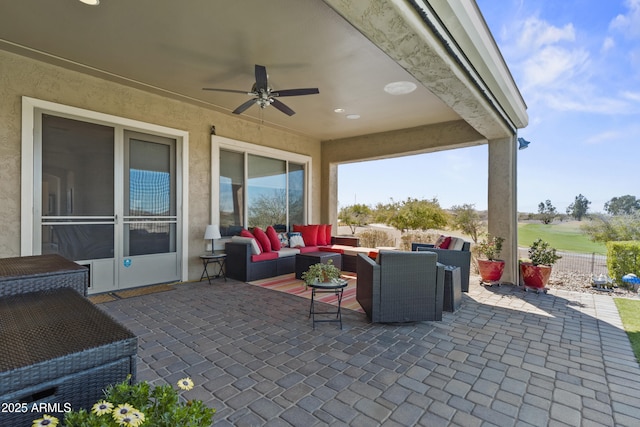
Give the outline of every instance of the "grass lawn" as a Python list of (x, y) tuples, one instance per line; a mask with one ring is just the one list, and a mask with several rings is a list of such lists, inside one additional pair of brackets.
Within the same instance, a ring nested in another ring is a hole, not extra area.
[(638, 362), (640, 363), (640, 301), (621, 298), (614, 298), (615, 303), (620, 314), (624, 328), (629, 338), (635, 355)]
[(603, 243), (592, 242), (587, 235), (583, 233), (580, 229), (582, 222), (574, 221), (553, 224), (531, 223), (520, 223), (518, 227), (518, 245), (522, 247), (529, 247), (536, 239), (540, 238), (548, 242), (553, 247), (560, 251), (564, 251), (582, 253), (594, 253), (606, 255), (606, 247)]

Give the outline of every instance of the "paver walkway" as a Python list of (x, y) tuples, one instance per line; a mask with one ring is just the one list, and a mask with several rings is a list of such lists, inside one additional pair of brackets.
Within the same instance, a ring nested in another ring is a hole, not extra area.
[(138, 379), (171, 384), (188, 374), (197, 386), (185, 396), (202, 400), (217, 409), (213, 426), (314, 426), (319, 425), (383, 426), (547, 426), (640, 426), (640, 368), (635, 359), (611, 297), (558, 291), (553, 294), (525, 293), (513, 286), (482, 288), (475, 281), (457, 313), (445, 313), (443, 321), (400, 325), (369, 324), (365, 315), (345, 310), (343, 331), (331, 323), (317, 325), (313, 331), (307, 317), (309, 300), (237, 282), (216, 280), (212, 286), (205, 282), (179, 285), (172, 291), (105, 303), (98, 306), (122, 322), (139, 336)]

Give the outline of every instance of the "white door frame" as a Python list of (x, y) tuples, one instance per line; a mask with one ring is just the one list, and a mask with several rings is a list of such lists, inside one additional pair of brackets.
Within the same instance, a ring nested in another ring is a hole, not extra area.
[(178, 202), (177, 213), (181, 218), (182, 229), (180, 246), (182, 251), (181, 268), (181, 281), (188, 281), (188, 229), (189, 163), (189, 133), (182, 130), (166, 127), (126, 118), (23, 96), (22, 101), (22, 141), (21, 164), (21, 244), (20, 249), (21, 257), (40, 254), (40, 248), (34, 248), (34, 235), (33, 226), (35, 217), (40, 216), (41, 212), (35, 212), (34, 193), (34, 143), (36, 127), (35, 122), (36, 110), (42, 110), (54, 114), (63, 114), (73, 116), (80, 120), (84, 119), (116, 127), (122, 127), (139, 132), (157, 134), (176, 139), (178, 144), (177, 148), (181, 169), (180, 179), (181, 185), (181, 198)]

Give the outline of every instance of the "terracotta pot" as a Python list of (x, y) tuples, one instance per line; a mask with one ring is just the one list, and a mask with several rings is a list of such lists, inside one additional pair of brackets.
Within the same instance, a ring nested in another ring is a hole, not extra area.
[(520, 267), (521, 277), (523, 281), (525, 286), (539, 289), (544, 288), (547, 284), (552, 271), (552, 267), (544, 265), (534, 265), (530, 263), (521, 262)]
[(498, 282), (501, 278), (504, 270), (505, 262), (501, 260), (490, 260), (478, 259), (478, 270), (483, 282)]

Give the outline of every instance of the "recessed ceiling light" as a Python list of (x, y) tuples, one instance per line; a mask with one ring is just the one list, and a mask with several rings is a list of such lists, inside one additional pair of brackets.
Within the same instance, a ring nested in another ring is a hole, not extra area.
[(99, 5), (100, 1), (101, 0), (79, 0), (83, 3), (94, 6)]
[(334, 112), (337, 113), (344, 113), (345, 111), (345, 109), (343, 108), (338, 108), (334, 109)]
[(394, 95), (401, 95), (410, 93), (416, 90), (417, 86), (415, 83), (406, 81), (398, 81), (387, 84), (384, 88), (385, 92)]
[(350, 114), (345, 117), (348, 119), (355, 120), (360, 118), (361, 116), (357, 114)]

